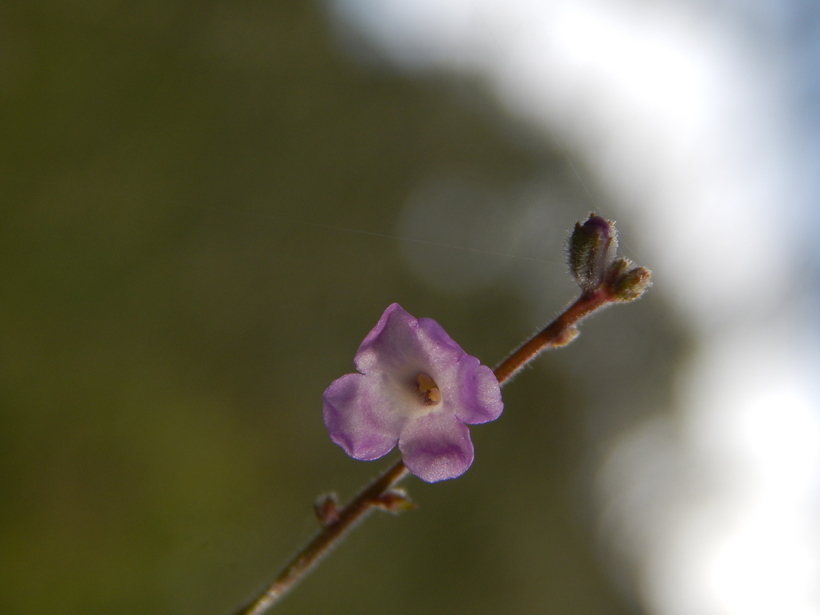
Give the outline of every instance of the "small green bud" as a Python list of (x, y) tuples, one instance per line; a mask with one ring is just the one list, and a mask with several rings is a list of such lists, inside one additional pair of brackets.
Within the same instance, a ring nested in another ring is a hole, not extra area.
[(614, 223), (594, 214), (590, 214), (589, 218), (582, 224), (577, 222), (568, 242), (568, 262), (571, 273), (583, 291), (588, 292), (593, 291), (601, 285), (606, 277), (614, 260), (617, 248), (617, 234)]
[(625, 273), (615, 280), (613, 287), (613, 296), (618, 301), (625, 302), (632, 301), (640, 297), (648, 288), (651, 284), (651, 272), (647, 269), (643, 267), (636, 267)]

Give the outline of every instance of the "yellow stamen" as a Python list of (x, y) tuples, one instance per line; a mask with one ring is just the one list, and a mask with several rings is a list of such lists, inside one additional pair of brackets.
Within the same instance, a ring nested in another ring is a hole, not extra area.
[(433, 405), (438, 404), (441, 400), (441, 392), (434, 380), (427, 374), (423, 373), (419, 373), (416, 378), (417, 387), (420, 394), (424, 401), (425, 405)]

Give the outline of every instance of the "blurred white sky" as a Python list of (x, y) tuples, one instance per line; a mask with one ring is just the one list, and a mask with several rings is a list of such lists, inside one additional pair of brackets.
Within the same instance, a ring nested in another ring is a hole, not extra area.
[(790, 48), (786, 28), (797, 16), (801, 2), (763, 3), (595, 0), (333, 0), (334, 11), (408, 71), (441, 68), (484, 76), (508, 110), (557, 137), (587, 162), (642, 236), (644, 264), (653, 268), (654, 279), (701, 335), (701, 350), (688, 372), (680, 375), (680, 422), (652, 422), (615, 444), (601, 475), (602, 523), (623, 556), (634, 561), (640, 571), (635, 588), (648, 611), (662, 615), (820, 614), (820, 422), (817, 385), (818, 349), (804, 331), (817, 326), (808, 282), (806, 256), (818, 257), (811, 231), (815, 201), (820, 195), (805, 155), (816, 150), (818, 123), (811, 105), (801, 104), (817, 77), (805, 53), (815, 48), (810, 32)]

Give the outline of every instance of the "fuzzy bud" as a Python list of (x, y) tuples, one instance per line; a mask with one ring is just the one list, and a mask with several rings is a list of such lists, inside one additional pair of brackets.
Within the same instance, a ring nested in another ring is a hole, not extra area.
[(651, 272), (647, 269), (643, 267), (637, 267), (625, 273), (614, 283), (613, 295), (617, 301), (625, 302), (632, 301), (640, 297), (648, 288), (651, 284)]
[(584, 292), (591, 292), (602, 284), (614, 260), (617, 248), (617, 234), (614, 223), (594, 214), (590, 214), (589, 218), (582, 224), (577, 222), (568, 242), (568, 262), (571, 273)]

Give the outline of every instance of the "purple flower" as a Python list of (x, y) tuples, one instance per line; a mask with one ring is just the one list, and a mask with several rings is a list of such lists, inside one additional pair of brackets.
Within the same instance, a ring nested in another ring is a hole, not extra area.
[(427, 318), (415, 319), (395, 302), (387, 308), (377, 324), (360, 345), (354, 360), (358, 373), (348, 374), (334, 381), (323, 394), (324, 420), (332, 440), (357, 460), (374, 460), (387, 454), (398, 443), (405, 464), (412, 473), (428, 483), (458, 477), (468, 469), (475, 456), (467, 425), (483, 423), (497, 419), (503, 410), (499, 384), (491, 369), (463, 351), (434, 320)]

